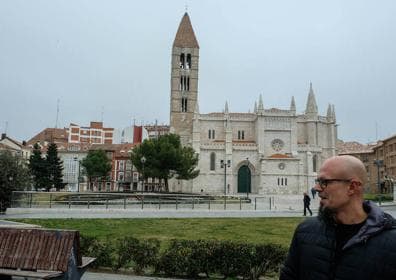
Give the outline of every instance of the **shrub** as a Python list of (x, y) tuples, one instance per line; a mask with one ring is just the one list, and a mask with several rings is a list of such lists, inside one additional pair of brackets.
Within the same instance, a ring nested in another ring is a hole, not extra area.
[(103, 243), (99, 242), (95, 237), (89, 237), (81, 236), (81, 253), (97, 258), (94, 266), (111, 267), (115, 270), (132, 267), (136, 273), (141, 274), (146, 269), (152, 267), (158, 273), (163, 273), (169, 276), (175, 276), (193, 278), (197, 278), (204, 273), (208, 278), (210, 275), (236, 278), (241, 276), (244, 279), (258, 279), (271, 271), (278, 271), (281, 264), (286, 256), (287, 250), (281, 246), (272, 244), (264, 244), (258, 245), (246, 243), (238, 243), (229, 241), (203, 240), (171, 240), (169, 245), (162, 254), (159, 253), (160, 245), (160, 241), (156, 239), (139, 240), (133, 237), (125, 237), (114, 241), (113, 243), (109, 240)]
[(81, 252), (91, 257), (97, 258), (91, 267), (112, 267), (113, 262), (112, 253), (114, 249), (111, 241), (107, 239), (105, 242), (101, 242), (95, 237), (91, 237), (81, 236), (80, 248)]
[(148, 239), (146, 240), (141, 240), (135, 243), (131, 249), (131, 253), (132, 259), (135, 265), (134, 269), (136, 273), (141, 274), (145, 268), (151, 267), (155, 267), (158, 262), (160, 245), (160, 241), (156, 239)]
[(131, 254), (133, 250), (133, 248), (137, 247), (139, 240), (135, 238), (131, 237), (123, 237), (125, 238), (120, 238), (115, 241), (114, 250), (115, 248), (114, 252), (115, 256), (112, 268), (115, 271), (121, 268), (121, 267), (126, 268), (130, 266), (131, 266), (132, 257)]

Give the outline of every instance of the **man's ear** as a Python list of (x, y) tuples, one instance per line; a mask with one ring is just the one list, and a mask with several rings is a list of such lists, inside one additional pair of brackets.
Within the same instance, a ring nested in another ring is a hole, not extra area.
[(358, 181), (352, 180), (348, 187), (348, 194), (353, 195), (351, 194), (355, 194), (361, 191), (360, 189), (361, 187), (361, 183)]

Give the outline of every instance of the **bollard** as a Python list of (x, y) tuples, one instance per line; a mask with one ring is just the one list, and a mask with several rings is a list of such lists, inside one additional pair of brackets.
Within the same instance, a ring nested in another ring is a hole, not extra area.
[(239, 203), (240, 201), (239, 205), (240, 203), (240, 210), (242, 210), (242, 200), (243, 199), (239, 198)]
[(270, 212), (272, 208), (271, 205), (272, 207), (271, 202), (271, 197), (269, 197), (269, 208)]
[(70, 210), (71, 207), (71, 200), (69, 195), (68, 202), (68, 206)]
[(87, 207), (89, 210), (90, 206), (90, 201), (88, 197), (87, 203)]
[(257, 210), (257, 197), (255, 197), (255, 205), (254, 210)]
[(144, 207), (144, 197), (142, 194), (141, 199), (141, 208), (143, 211)]
[(161, 198), (159, 197), (158, 199), (159, 209), (161, 209)]
[(224, 210), (226, 210), (226, 196), (224, 196)]
[(208, 210), (210, 210), (210, 199), (208, 199)]
[(50, 194), (50, 196), (49, 207), (52, 208), (52, 194)]
[(108, 209), (108, 201), (110, 200), (106, 199), (106, 209)]
[(194, 197), (192, 197), (192, 209), (194, 209)]
[(178, 196), (176, 196), (176, 211), (178, 208)]

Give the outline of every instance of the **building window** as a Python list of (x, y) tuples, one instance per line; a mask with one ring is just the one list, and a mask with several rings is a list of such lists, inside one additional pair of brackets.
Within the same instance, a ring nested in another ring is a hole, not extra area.
[(180, 80), (179, 89), (182, 91), (189, 91), (190, 87), (190, 78), (187, 76), (180, 76)]
[(179, 66), (182, 70), (183, 69), (185, 64), (185, 54), (183, 53), (180, 54), (180, 59)]
[(313, 155), (312, 160), (313, 168), (313, 172), (317, 172), (317, 155), (315, 155), (317, 154)]
[(211, 139), (215, 139), (215, 130), (211, 129), (208, 131), (208, 138)]
[(120, 160), (122, 161), (119, 161), (119, 170), (122, 170), (123, 172), (124, 168), (124, 161)]
[(278, 187), (279, 186), (287, 186), (287, 178), (277, 178)]
[(121, 173), (118, 173), (118, 181), (124, 181), (124, 176), (123, 172), (119, 172)]
[(238, 140), (244, 140), (244, 131), (243, 130), (239, 130), (238, 133)]
[(187, 99), (188, 98), (184, 97), (182, 98), (182, 102), (181, 106), (182, 112), (187, 112)]
[(213, 151), (210, 155), (210, 170), (213, 171), (215, 170), (216, 156), (214, 152)]
[(190, 69), (191, 67), (191, 54), (187, 54), (186, 69)]

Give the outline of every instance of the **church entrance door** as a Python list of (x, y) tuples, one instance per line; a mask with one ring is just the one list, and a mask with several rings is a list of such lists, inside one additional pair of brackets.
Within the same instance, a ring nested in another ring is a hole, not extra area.
[(240, 167), (238, 171), (238, 193), (244, 193), (251, 192), (251, 172), (248, 166), (246, 165), (244, 165)]

